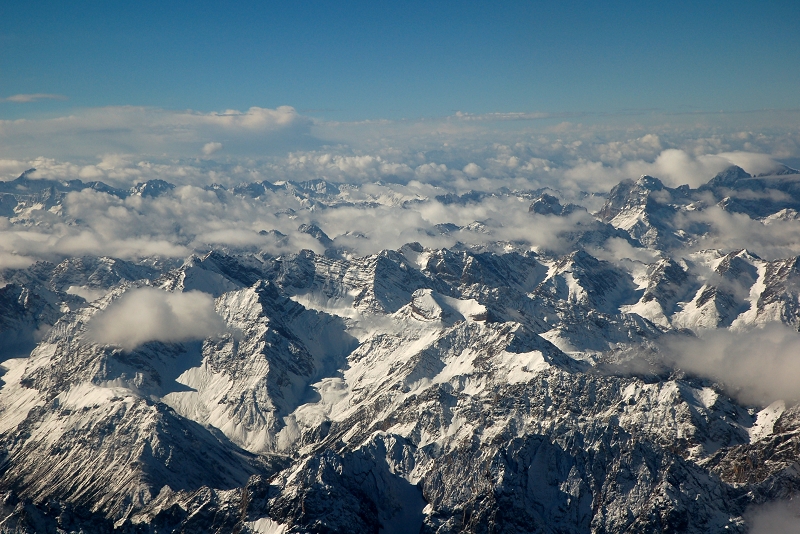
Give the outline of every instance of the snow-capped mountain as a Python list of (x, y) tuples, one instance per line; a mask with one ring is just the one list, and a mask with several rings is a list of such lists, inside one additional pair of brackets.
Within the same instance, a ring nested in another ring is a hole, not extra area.
[[(175, 219), (173, 252), (134, 258), (53, 253), (46, 260), (0, 271), (0, 491), (0, 532), (390, 532), (394, 533), (517, 532), (570, 533), (672, 532), (746, 532), (749, 509), (800, 493), (797, 452), (800, 447), (800, 396), (770, 399), (741, 395), (747, 380), (705, 363), (713, 335), (742, 335), (780, 327), (787, 337), (781, 348), (790, 360), (800, 322), (800, 255), (760, 255), (753, 249), (788, 252), (800, 226), (800, 178), (791, 172), (755, 177), (732, 167), (698, 188), (670, 188), (651, 176), (617, 184), (594, 215), (575, 198), (549, 191), (448, 194), (430, 199), (379, 184), (361, 187), (317, 180), (208, 187), (197, 199), (242, 212), (263, 208), (297, 231), (262, 228), (251, 239), (213, 248)], [(118, 211), (159, 203), (186, 193), (159, 179), (122, 191), (98, 182), (32, 180), (26, 175), (0, 186), (0, 207), (9, 224), (30, 230), (46, 224), (82, 227), (72, 203), (112, 199)], [(451, 220), (420, 227), (418, 235), (451, 246), (430, 246), (413, 239), (398, 247), (361, 254), (358, 243), (380, 240), (380, 234), (331, 231), (331, 212), (389, 206), (411, 212), (427, 205), (464, 210), (499, 198), (521, 205), (524, 226), (512, 230), (505, 219)], [(154, 300), (123, 317), (122, 328), (152, 332), (133, 345), (97, 334), (138, 293)], [(164, 295), (202, 295), (220, 326), (197, 334), (199, 311), (181, 309)], [(270, 205), (275, 198), (287, 198), (284, 210)]]

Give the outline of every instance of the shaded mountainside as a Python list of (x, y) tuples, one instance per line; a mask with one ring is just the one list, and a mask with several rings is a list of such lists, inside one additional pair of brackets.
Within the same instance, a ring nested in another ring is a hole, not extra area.
[[(609, 533), (637, 532), (669, 533), (746, 532), (749, 507), (799, 494), (800, 411), (788, 402), (746, 406), (722, 382), (686, 371), (666, 357), (665, 347), (718, 330), (740, 331), (777, 322), (797, 330), (800, 325), (800, 257), (764, 259), (746, 250), (690, 250), (708, 231), (702, 220), (685, 215), (714, 206), (759, 222), (800, 207), (795, 174), (753, 177), (734, 167), (698, 189), (669, 188), (650, 176), (616, 186), (597, 215), (548, 193), (529, 194), (531, 233), (548, 223), (571, 220), (560, 247), (509, 246), (505, 252), (462, 244), (449, 248), (426, 248), (416, 242), (362, 257), (345, 253), (318, 225), (305, 225), (299, 230), (326, 245), (324, 254), (303, 250), (278, 255), (251, 250), (198, 252), (179, 262), (149, 258), (141, 262), (86, 256), (2, 271), (0, 294), (0, 493), (0, 532), (162, 533), (166, 532)], [(91, 322), (142, 288), (209, 294), (223, 328), (201, 339), (145, 341), (132, 348), (97, 342)], [(24, 175), (0, 189), (3, 205), (20, 214), (34, 205), (56, 206), (60, 195), (90, 187), (122, 197), (171, 195), (170, 183), (155, 181), (122, 192), (100, 184), (30, 180)], [(329, 208), (349, 200), (347, 187), (322, 181), (259, 183), (214, 192), (253, 198), (278, 191)], [(634, 251), (622, 258), (612, 256), (610, 242)], [(471, 195), (447, 197), (449, 204), (472, 202)]]

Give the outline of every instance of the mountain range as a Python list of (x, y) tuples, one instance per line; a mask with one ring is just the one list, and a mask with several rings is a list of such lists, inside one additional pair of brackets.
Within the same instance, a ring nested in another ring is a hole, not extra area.
[[(237, 243), (201, 248), (185, 230), (175, 230), (188, 255), (117, 256), (58, 252), (0, 271), (0, 532), (164, 533), (168, 532), (583, 533), (672, 533), (749, 532), (751, 516), (765, 503), (785, 501), (800, 493), (800, 390), (792, 379), (800, 374), (800, 250), (791, 254), (800, 228), (800, 173), (786, 167), (760, 177), (733, 166), (698, 188), (668, 187), (651, 175), (620, 183), (605, 195), (569, 194), (553, 190), (441, 192), (439, 196), (401, 194), (390, 184), (349, 185), (318, 180), (205, 187), (204, 192), (225, 206), (247, 201), (298, 225), (295, 233), (268, 227), (253, 233), (270, 247)], [(124, 190), (98, 182), (43, 180), (24, 175), (0, 185), (0, 212), (6, 232), (85, 224), (65, 207), (71, 196), (88, 192), (126, 202), (176, 198), (181, 189), (157, 179)], [(494, 199), (510, 199), (523, 206), (524, 225), (514, 228), (497, 212), (470, 223), (452, 219), (423, 228), (424, 239), (450, 241), (440, 247), (411, 240), (402, 246), (364, 254), (357, 244), (377, 239), (362, 231), (332, 231), (328, 214), (391, 206), (410, 211), (434, 205), (466, 211)], [(274, 205), (275, 195), (292, 199), (292, 208)]]

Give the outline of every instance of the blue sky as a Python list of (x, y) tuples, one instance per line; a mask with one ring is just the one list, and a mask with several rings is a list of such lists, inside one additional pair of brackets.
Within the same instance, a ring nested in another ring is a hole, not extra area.
[(45, 98), (25, 103), (6, 101), (0, 103), (0, 119), (55, 116), (75, 108), (130, 105), (176, 110), (216, 111), (290, 105), (304, 115), (327, 120), (391, 119), (447, 116), (458, 110), (470, 113), (538, 111), (612, 113), (647, 110), (671, 112), (800, 108), (800, 45), (797, 32), (800, 2), (630, 2), (403, 2), (240, 2), (233, 6), (219, 2), (30, 2), (3, 2), (0, 11), (0, 98), (34, 94), (59, 95), (64, 99)]

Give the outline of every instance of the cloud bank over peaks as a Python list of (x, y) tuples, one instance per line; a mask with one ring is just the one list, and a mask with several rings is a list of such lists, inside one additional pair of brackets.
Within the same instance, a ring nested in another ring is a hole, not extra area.
[(182, 293), (173, 293), (149, 287), (143, 287), (129, 290), (104, 310), (94, 315), (87, 325), (87, 332), (90, 339), (98, 343), (118, 345), (129, 351), (148, 341), (177, 342), (195, 339), (201, 339), (224, 332), (226, 328), (224, 321), (215, 311), (213, 298), (208, 294), (197, 291)]
[[(15, 191), (27, 199), (19, 205), (0, 205), (0, 267), (22, 267), (40, 259), (55, 261), (68, 255), (97, 254), (135, 260), (156, 256), (173, 258), (224, 247), (280, 254), (306, 247), (322, 254), (328, 246), (297, 228), (316, 223), (334, 242), (333, 248), (348, 254), (369, 254), (415, 241), (431, 247), (449, 247), (458, 243), (485, 247), (501, 242), (553, 251), (564, 250), (562, 236), (581, 234), (597, 222), (589, 215), (601, 207), (609, 190), (621, 181), (650, 174), (670, 186), (702, 184), (735, 162), (754, 175), (776, 167), (778, 154), (800, 154), (800, 133), (793, 130), (766, 130), (760, 133), (730, 128), (609, 125), (545, 124), (556, 118), (509, 116), (488, 120), (467, 120), (466, 115), (414, 121), (370, 121), (366, 123), (332, 123), (306, 118), (289, 106), (208, 113), (125, 107), (80, 110), (56, 119), (0, 121), (0, 178), (11, 180), (33, 167), (26, 179), (47, 179), (63, 185), (71, 180), (100, 181), (124, 192), (114, 192), (97, 185), (68, 193), (60, 200)], [(702, 210), (682, 213), (677, 225), (694, 223), (711, 229), (690, 245), (728, 249), (758, 244), (757, 254), (776, 258), (800, 251), (794, 243), (796, 221), (789, 216), (765, 222), (712, 206), (720, 199), (710, 199)], [(598, 256), (618, 261), (624, 258), (646, 261), (651, 255), (605, 228), (592, 243)], [(560, 200), (587, 208), (554, 218), (527, 212), (531, 201), (543, 191), (561, 191)], [(155, 194), (143, 196), (143, 184), (157, 179), (177, 186)], [(58, 158), (52, 152), (73, 150), (78, 157)], [(38, 157), (25, 157), (30, 150), (42, 150)]]
[(775, 159), (800, 156), (800, 134), (795, 128), (766, 130), (758, 133), (730, 126), (658, 124), (648, 127), (631, 122), (580, 124), (566, 123), (547, 113), (498, 113), (477, 116), (462, 112), (449, 117), (403, 121), (378, 120), (345, 123), (312, 119), (287, 106), (206, 113), (126, 106), (74, 110), (70, 115), (55, 118), (0, 121), (0, 179), (11, 180), (30, 167), (37, 168), (36, 178), (99, 180), (125, 187), (157, 177), (179, 185), (205, 186), (216, 182), (229, 187), (243, 182), (322, 179), (339, 183), (397, 182), (406, 184), (417, 181), (463, 192), (550, 187), (561, 190), (605, 192), (623, 179), (636, 179), (644, 173), (661, 178), (667, 186), (700, 185), (733, 163), (753, 174), (762, 174), (777, 165)]
[(593, 185), (599, 183), (607, 184), (646, 175), (658, 177), (666, 186), (675, 187), (686, 184), (694, 188), (706, 183), (709, 179), (732, 165), (736, 165), (753, 175), (765, 174), (780, 169), (780, 163), (767, 154), (752, 153), (740, 151), (711, 154), (693, 155), (683, 150), (675, 148), (669, 148), (659, 152), (653, 161), (642, 159), (627, 159), (615, 157), (616, 163), (609, 165), (601, 161), (579, 161), (574, 167), (566, 169), (564, 173), (566, 180), (579, 187), (591, 190)]

